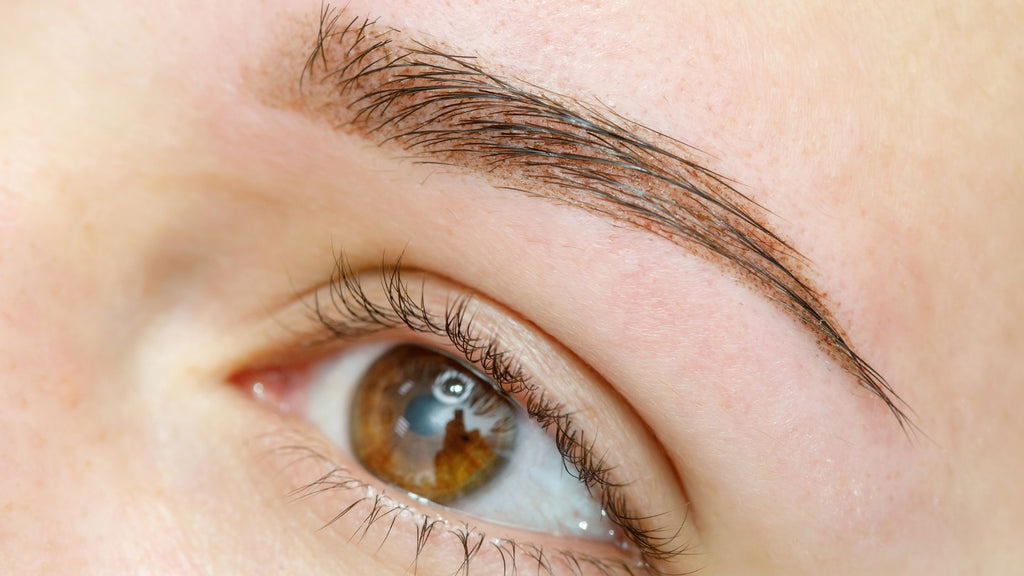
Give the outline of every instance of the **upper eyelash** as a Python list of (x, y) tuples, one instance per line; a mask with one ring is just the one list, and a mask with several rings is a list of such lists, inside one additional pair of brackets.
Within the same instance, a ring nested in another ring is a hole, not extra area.
[(563, 459), (566, 471), (581, 481), (592, 495), (596, 495), (609, 519), (623, 530), (627, 539), (637, 546), (646, 564), (653, 560), (669, 560), (687, 552), (684, 544), (673, 544), (682, 529), (682, 524), (675, 530), (648, 526), (658, 515), (641, 516), (633, 513), (622, 490), (626, 485), (611, 480), (613, 468), (605, 457), (596, 453), (594, 443), (573, 421), (573, 415), (560, 404), (547, 398), (545, 392), (537, 387), (495, 336), (485, 338), (475, 333), (469, 308), (472, 298), (464, 294), (447, 303), (443, 317), (427, 311), (422, 290), (420, 299), (414, 298), (402, 276), (402, 255), (389, 265), (384, 259), (379, 267), (381, 284), (387, 302), (385, 306), (372, 300), (364, 291), (359, 278), (341, 252), (336, 257), (330, 283), (329, 298), (325, 300), (317, 292), (312, 306), (316, 321), (334, 338), (350, 339), (385, 330), (404, 327), (416, 332), (432, 334), (446, 338), (471, 363), (480, 367), (505, 393), (522, 397), (528, 414), (544, 429), (553, 431), (556, 446)]

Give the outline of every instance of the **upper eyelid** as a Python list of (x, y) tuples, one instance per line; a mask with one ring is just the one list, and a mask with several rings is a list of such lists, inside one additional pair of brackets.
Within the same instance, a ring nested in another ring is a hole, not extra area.
[(658, 235), (732, 270), (794, 317), (865, 388), (881, 398), (904, 429), (915, 429), (902, 407), (904, 403), (885, 380), (849, 344), (829, 310), (804, 273), (808, 263), (766, 225), (767, 211), (733, 188), (726, 178), (703, 166), (698, 152), (664, 135), (607, 111), (532, 85), (508, 81), (484, 70), (468, 57), (459, 57), (407, 38), (402, 32), (324, 5), (313, 47), (300, 72), (300, 98), (282, 103), (350, 132), (380, 143), (395, 142), (423, 162), (449, 164), (480, 172), (496, 186), (556, 200)]

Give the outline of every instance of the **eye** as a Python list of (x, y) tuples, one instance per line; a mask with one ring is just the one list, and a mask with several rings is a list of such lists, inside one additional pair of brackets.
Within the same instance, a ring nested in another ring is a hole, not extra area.
[(347, 542), (377, 541), (372, 554), (394, 558), (393, 567), (420, 566), (422, 574), (466, 573), (471, 562), (485, 573), (517, 573), (629, 575), (686, 572), (682, 554), (693, 532), (686, 530), (687, 503), (661, 448), (625, 402), (602, 379), (568, 351), (510, 311), (469, 290), (421, 271), (403, 272), (400, 264), (357, 275), (340, 258), (331, 283), (274, 320), (294, 335), (261, 366), (241, 370), (231, 380), (297, 420), (299, 438), (277, 431), (280, 468), (292, 501), (319, 501), (311, 510), (327, 526), (337, 526)]
[(306, 417), (340, 447), (349, 451), (370, 473), (414, 497), (432, 501), (490, 521), (557, 535), (566, 534), (611, 541), (617, 533), (597, 502), (577, 478), (569, 474), (553, 439), (483, 373), (442, 351), (411, 343), (376, 343), (353, 347), (312, 370)]

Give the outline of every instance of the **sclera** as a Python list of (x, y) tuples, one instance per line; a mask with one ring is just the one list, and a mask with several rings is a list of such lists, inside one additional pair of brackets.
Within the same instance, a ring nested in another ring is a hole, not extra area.
[[(487, 522), (561, 536), (577, 536), (596, 541), (620, 540), (615, 526), (604, 514), (599, 503), (590, 495), (584, 485), (567, 471), (565, 463), (551, 436), (529, 417), (520, 406), (515, 405), (516, 425), (516, 440), (505, 467), (488, 482), (481, 485), (472, 493), (444, 504), (430, 504), (440, 508), (447, 507), (478, 517)], [(350, 346), (312, 368), (305, 412), (306, 418), (315, 425), (337, 446), (354, 457), (355, 452), (350, 435), (351, 421), (349, 417), (361, 378), (378, 358), (407, 342), (378, 340)], [(419, 494), (402, 489), (410, 499), (421, 502), (430, 500)]]

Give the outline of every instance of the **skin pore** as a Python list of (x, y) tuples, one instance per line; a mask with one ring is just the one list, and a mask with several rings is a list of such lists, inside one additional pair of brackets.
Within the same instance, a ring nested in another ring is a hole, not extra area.
[[(849, 345), (898, 392), (918, 433), (905, 431), (884, 401), (759, 283), (667, 235), (496, 185), (496, 176), (447, 164), (425, 164), (417, 151), (348, 129), (314, 99), (325, 84), (312, 78), (301, 106), (291, 105), (319, 30), (320, 4), (299, 2), (229, 5), (15, 4), (0, 29), (0, 328), (0, 564), (14, 573), (260, 573), (403, 574), (411, 566), (418, 525), (402, 521), (382, 545), (384, 523), (356, 538), (366, 511), (328, 522), (353, 501), (351, 489), (295, 500), (288, 491), (314, 483), (325, 459), (363, 486), (375, 482), (294, 412), (259, 402), (233, 378), (249, 369), (289, 368), (344, 352), (350, 342), (308, 350), (311, 296), (328, 290), (339, 254), (372, 287), (383, 260), (427, 277), (424, 300), (441, 314), (448, 295), (471, 294), (483, 304), (479, 329), (498, 331), (540, 387), (572, 411), (612, 464), (632, 510), (658, 518), (669, 548), (686, 552), (652, 562), (665, 572), (717, 574), (1004, 574), (1021, 563), (1014, 546), (1024, 513), (1020, 407), (1024, 374), (1018, 320), (1024, 315), (1020, 180), (1023, 127), (1019, 6), (876, 6), (866, 9), (668, 3), (350, 2), (343, 9), (426, 44), (474, 56), (489, 72), (572, 102), (594, 103), (677, 141), (754, 203), (745, 207), (802, 255), (791, 262)], [(455, 574), (465, 555), (455, 530), (549, 548), (603, 549), (561, 537), (525, 534), (442, 510), (451, 523), (430, 537), (416, 573)], [(503, 573), (492, 547), (469, 566), (469, 573)], [(446, 345), (443, 338), (404, 331), (396, 335)], [(551, 559), (555, 575), (575, 573)]]

